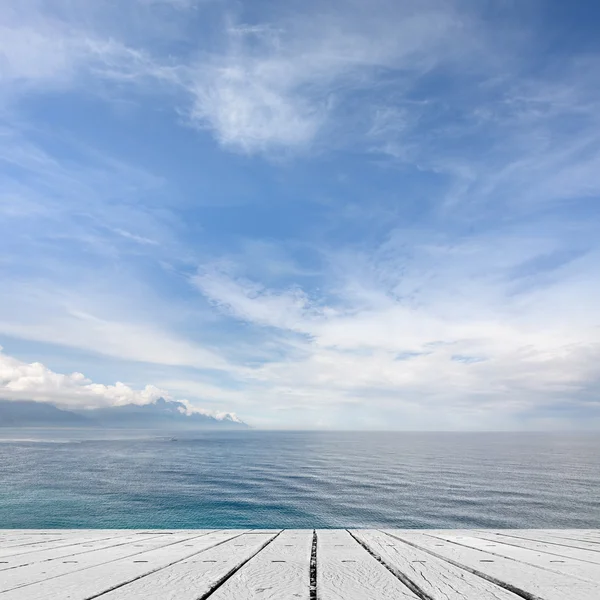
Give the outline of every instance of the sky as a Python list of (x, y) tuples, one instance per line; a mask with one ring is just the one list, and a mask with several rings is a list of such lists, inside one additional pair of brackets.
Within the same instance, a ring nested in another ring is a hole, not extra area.
[(152, 402), (161, 396), (213, 414), (232, 412), (254, 427), (304, 429), (505, 430), (600, 429), (600, 4), (591, 0), (349, 0), (289, 1), (169, 0), (20, 0), (0, 3), (0, 398), (29, 399), (82, 407)]

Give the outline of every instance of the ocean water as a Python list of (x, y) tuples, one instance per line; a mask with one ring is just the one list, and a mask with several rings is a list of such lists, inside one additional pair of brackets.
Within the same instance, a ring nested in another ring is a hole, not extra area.
[[(367, 527), (429, 528), (491, 527), (495, 528), (600, 527), (600, 437), (596, 435), (523, 434), (262, 432), (258, 431), (175, 434), (176, 440), (141, 432), (103, 434), (71, 431), (53, 432), (0, 430), (0, 528), (223, 528), (256, 527), (322, 528)], [(102, 439), (86, 439), (92, 434)]]

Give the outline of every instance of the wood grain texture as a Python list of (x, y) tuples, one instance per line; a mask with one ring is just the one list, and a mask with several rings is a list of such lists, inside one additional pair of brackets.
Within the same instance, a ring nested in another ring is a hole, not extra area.
[[(600, 554), (600, 544), (590, 541), (580, 534), (577, 538), (566, 535), (562, 536), (551, 533), (545, 530), (503, 530), (496, 533), (508, 536), (542, 542), (585, 550)], [(487, 530), (477, 530), (481, 531), (487, 532)]]
[(0, 571), (5, 569), (25, 566), (37, 563), (61, 558), (65, 558), (111, 547), (116, 547), (131, 543), (135, 543), (149, 539), (155, 539), (162, 536), (139, 536), (130, 533), (130, 535), (121, 535), (113, 537), (93, 539), (81, 538), (78, 541), (68, 545), (49, 549), (42, 547), (34, 551), (23, 554), (13, 555), (3, 558), (0, 567)]
[(568, 598), (575, 600), (598, 600), (600, 587), (597, 583), (581, 580), (569, 575), (559, 573), (523, 563), (513, 559), (494, 555), (484, 551), (463, 546), (447, 541), (430, 533), (416, 533), (405, 530), (386, 530), (388, 534), (411, 544), (436, 556), (468, 570), (501, 586), (532, 597), (545, 600), (564, 600)]
[(364, 549), (346, 530), (317, 530), (317, 588), (319, 600), (376, 600), (380, 599), (417, 600), (417, 596), (411, 591), (395, 576)]
[(368, 547), (370, 551), (394, 570), (403, 581), (407, 579), (409, 587), (415, 586), (421, 594), (432, 600), (462, 600), (473, 598), (479, 600), (519, 600), (518, 596), (488, 581), (435, 556), (406, 544), (379, 531), (367, 530), (355, 530), (350, 533)]
[(600, 565), (600, 552), (590, 551), (586, 549), (578, 548), (552, 541), (540, 541), (533, 539), (523, 538), (511, 535), (506, 535), (501, 532), (471, 531), (469, 535), (485, 540), (511, 545), (547, 553), (557, 557), (568, 558)]
[[(418, 600), (600, 600), (600, 530), (318, 530), (313, 553), (313, 530), (259, 530), (0, 530), (0, 600), (213, 600)], [(317, 558), (311, 566), (311, 554)]]
[(92, 598), (139, 578), (196, 554), (239, 533), (231, 531), (227, 533), (202, 534), (195, 537), (185, 536), (181, 539), (167, 541), (160, 547), (123, 559), (118, 559), (98, 565), (54, 577), (49, 572), (49, 579), (0, 593), (0, 600), (82, 600)]
[(247, 600), (259, 598), (263, 600), (309, 600), (310, 562), (313, 534), (312, 530), (285, 530), (250, 561), (239, 570), (210, 596), (210, 600)]
[(278, 535), (274, 533), (245, 534), (237, 536), (226, 542), (141, 578), (102, 596), (102, 600), (197, 600), (202, 598), (238, 568), (258, 553), (272, 540)]
[(27, 554), (44, 550), (63, 548), (82, 543), (85, 541), (92, 541), (106, 538), (108, 536), (98, 533), (96, 534), (74, 535), (61, 535), (49, 537), (38, 539), (29, 539), (23, 543), (5, 544), (0, 544), (0, 557), (15, 556)]
[(126, 543), (111, 546), (94, 551), (77, 554), (36, 562), (20, 567), (14, 567), (0, 573), (0, 592), (13, 589), (70, 573), (111, 562), (137, 556), (150, 550), (157, 549), (174, 542), (190, 540), (191, 536), (187, 535), (175, 536), (143, 536), (143, 540), (131, 536)]
[(496, 541), (481, 539), (471, 535), (452, 534), (438, 534), (434, 536), (467, 547), (481, 550), (493, 556), (507, 558), (523, 564), (538, 567), (551, 572), (567, 574), (580, 579), (600, 583), (600, 565), (585, 562), (576, 560), (558, 557), (548, 553), (506, 544)]

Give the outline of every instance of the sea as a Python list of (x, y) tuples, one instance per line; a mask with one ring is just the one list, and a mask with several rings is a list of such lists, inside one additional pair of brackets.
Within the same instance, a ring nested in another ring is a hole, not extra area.
[(459, 528), (600, 528), (600, 436), (592, 434), (504, 433), (284, 432), (266, 431), (215, 431), (165, 434), (148, 432), (0, 429), (0, 528)]

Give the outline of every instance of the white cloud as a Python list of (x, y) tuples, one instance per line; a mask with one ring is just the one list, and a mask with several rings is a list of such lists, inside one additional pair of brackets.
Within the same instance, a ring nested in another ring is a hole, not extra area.
[[(188, 366), (198, 369), (230, 371), (236, 370), (220, 354), (173, 333), (157, 324), (134, 318), (136, 296), (123, 294), (124, 286), (120, 294), (110, 285), (95, 286), (92, 281), (88, 281), (89, 288), (79, 290), (59, 284), (50, 286), (44, 281), (32, 282), (25, 284), (16, 281), (0, 289), (0, 333), (25, 339), (56, 344), (125, 360), (175, 366)], [(151, 309), (151, 303), (146, 300), (146, 310)], [(122, 311), (127, 315), (120, 317), (114, 314)], [(122, 303), (112, 299), (122, 297)], [(15, 298), (21, 298), (20, 302), (15, 302)]]
[(71, 4), (58, 0), (45, 5), (34, 0), (27, 0), (22, 3), (0, 8), (0, 81), (3, 85), (0, 100), (18, 100), (23, 93), (62, 89), (95, 89), (102, 94), (100, 84), (107, 82), (130, 83), (136, 86), (159, 83), (179, 90), (180, 82), (176, 66), (155, 60), (144, 48), (129, 44), (128, 40), (118, 33), (120, 21), (117, 15), (107, 18), (106, 13), (110, 14), (110, 3), (83, 3), (74, 11)]
[(149, 384), (140, 390), (136, 390), (120, 382), (110, 385), (94, 383), (81, 373), (62, 374), (54, 372), (39, 362), (26, 363), (5, 354), (0, 346), (0, 398), (14, 400), (30, 400), (54, 403), (63, 406), (71, 406), (81, 408), (91, 408), (129, 404), (150, 404), (161, 398), (172, 399), (166, 391)]
[(5, 354), (0, 345), (0, 400), (31, 400), (41, 402), (48, 402), (65, 408), (90, 409), (131, 404), (142, 405), (155, 403), (160, 398), (181, 403), (184, 407), (183, 412), (188, 415), (197, 414), (214, 417), (218, 420), (228, 420), (240, 423), (241, 421), (235, 413), (218, 410), (210, 410), (200, 407), (186, 399), (176, 399), (166, 390), (150, 384), (141, 389), (135, 389), (121, 382), (110, 385), (95, 383), (81, 373), (61, 374), (53, 371), (39, 362), (27, 363)]
[[(478, 85), (503, 76), (501, 66), (511, 50), (499, 45), (475, 12), (456, 2), (402, 0), (379, 0), (371, 4), (328, 1), (293, 14), (286, 10), (274, 11), (267, 20), (246, 25), (230, 15), (231, 5), (223, 5), (219, 22), (208, 18), (203, 24), (212, 34), (191, 37), (188, 19), (205, 4), (186, 0), (143, 0), (122, 2), (117, 10), (112, 2), (82, 2), (76, 10), (65, 0), (42, 3), (32, 0), (2, 10), (4, 30), (0, 30), (0, 71), (4, 93), (17, 94), (24, 90), (58, 87), (93, 90), (108, 99), (125, 95), (124, 91), (169, 92), (176, 101), (174, 108), (186, 115), (189, 124), (210, 131), (225, 147), (249, 153), (307, 149), (319, 144), (326, 132), (329, 146), (341, 145), (365, 136), (375, 138), (377, 149), (404, 156), (409, 153), (411, 131), (427, 106), (440, 107), (430, 99), (408, 99), (423, 77), (436, 69), (447, 68), (450, 75), (481, 74)], [(475, 89), (473, 112), (477, 115), (479, 90)], [(105, 92), (105, 82), (117, 83)], [(363, 100), (358, 106), (355, 99), (356, 91)], [(423, 163), (421, 154), (412, 158)]]
[(122, 229), (118, 228), (113, 231), (123, 237), (142, 245), (157, 245), (158, 243), (157, 241), (143, 236), (138, 235)]
[[(208, 129), (223, 146), (249, 153), (304, 149), (316, 142), (321, 131), (336, 128), (342, 138), (348, 135), (329, 120), (353, 91), (370, 91), (381, 71), (393, 72), (399, 86), (408, 89), (419, 75), (477, 45), (477, 29), (449, 3), (432, 0), (426, 2), (377, 0), (376, 6), (350, 5), (331, 1), (319, 6), (317, 19), (310, 10), (291, 16), (283, 11), (273, 23), (244, 24), (227, 17), (225, 25), (212, 23), (211, 47), (202, 44), (201, 39), (190, 39), (185, 16), (201, 5), (183, 0), (150, 0), (124, 3), (118, 12), (110, 2), (82, 3), (76, 11), (64, 0), (54, 0), (47, 5), (29, 0), (23, 6), (2, 9), (3, 24), (0, 30), (0, 76), (5, 94), (16, 95), (34, 89), (93, 89), (107, 98), (123, 95), (124, 84), (156, 93), (159, 88), (174, 94), (192, 126)], [(171, 52), (171, 42), (185, 40), (195, 51), (185, 53)], [(101, 86), (106, 82), (119, 84), (106, 94)], [(157, 54), (153, 42), (160, 40), (163, 51)], [(135, 34), (142, 29), (147, 36)]]
[(220, 421), (226, 420), (238, 423), (244, 422), (239, 418), (235, 412), (213, 411), (193, 405), (190, 401), (184, 399), (177, 402), (183, 404), (184, 408), (180, 408), (181, 412), (189, 416), (191, 416), (195, 414), (212, 417)]
[(2, 62), (0, 62), (0, 80), (5, 85), (11, 81), (21, 82), (30, 80), (58, 83), (69, 78), (72, 73), (72, 65), (69, 53), (69, 43), (56, 37), (51, 33), (25, 27), (14, 28), (2, 25), (0, 32)]
[[(207, 268), (194, 281), (203, 294), (226, 313), (288, 340), (280, 356), (244, 373), (246, 402), (259, 405), (313, 408), (318, 412), (300, 414), (299, 421), (314, 425), (323, 412), (336, 413), (342, 421), (347, 418), (357, 427), (353, 413), (368, 412), (371, 426), (382, 426), (386, 413), (395, 426), (436, 428), (537, 427), (535, 417), (560, 407), (563, 413), (554, 419), (555, 426), (568, 426), (567, 412), (598, 419), (600, 407), (590, 391), (599, 383), (597, 367), (600, 351), (600, 286), (591, 275), (599, 258), (595, 252), (553, 262), (551, 251), (556, 250), (556, 240), (531, 240), (515, 233), (494, 239), (484, 235), (447, 246), (432, 243), (414, 247), (409, 258), (396, 249), (392, 253), (393, 237), (383, 249), (371, 255), (354, 254), (353, 260), (337, 257), (337, 278), (313, 300), (302, 290), (271, 290)], [(547, 269), (527, 267), (537, 259), (548, 261)], [(568, 306), (578, 306), (577, 312), (563, 309)]]
[[(173, 108), (186, 116), (188, 124), (210, 131), (222, 145), (235, 150), (270, 153), (319, 147), (326, 134), (328, 146), (342, 146), (353, 141), (430, 171), (451, 173), (457, 180), (455, 194), (462, 196), (477, 183), (477, 192), (482, 193), (490, 180), (502, 180), (504, 168), (521, 175), (524, 183), (537, 166), (552, 171), (551, 158), (540, 158), (544, 142), (552, 144), (552, 131), (543, 127), (578, 113), (588, 119), (597, 112), (597, 78), (588, 75), (598, 69), (591, 59), (563, 69), (552, 81), (522, 76), (519, 68), (530, 41), (526, 32), (520, 31), (521, 42), (511, 46), (498, 40), (499, 34), (511, 35), (511, 31), (492, 31), (473, 5), (458, 2), (377, 0), (374, 4), (344, 3), (331, 0), (292, 14), (285, 9), (271, 12), (269, 20), (246, 24), (231, 16), (231, 5), (222, 6), (218, 22), (207, 17), (204, 26), (211, 29), (211, 35), (191, 37), (188, 19), (209, 4), (187, 0), (131, 0), (118, 5), (104, 1), (80, 3), (76, 11), (67, 0), (28, 1), (0, 9), (3, 23), (0, 30), (0, 75), (4, 95), (55, 87), (93, 90), (110, 100), (140, 90), (154, 94), (167, 90), (175, 101)], [(511, 139), (506, 156), (485, 153), (495, 164), (483, 166), (480, 155), (467, 155), (468, 143), (458, 150), (448, 143), (466, 141), (479, 127), (501, 151)], [(586, 191), (597, 163), (594, 155), (576, 170), (557, 175), (558, 187)], [(418, 93), (424, 77), (436, 71), (456, 80), (459, 91), (450, 88), (441, 99), (434, 93)], [(450, 110), (461, 117), (460, 128), (437, 127), (437, 118)], [(106, 82), (117, 83), (107, 91), (102, 88)], [(422, 119), (431, 124), (424, 133)], [(549, 183), (543, 193), (557, 189)], [(585, 123), (582, 132), (592, 129)]]
[(309, 300), (305, 293), (298, 288), (279, 292), (268, 291), (261, 285), (246, 280), (234, 279), (215, 269), (211, 269), (193, 277), (192, 282), (215, 304), (246, 320), (264, 325), (286, 329), (294, 330), (302, 327), (304, 315), (309, 308)]
[(304, 148), (315, 141), (321, 129), (327, 126), (330, 114), (352, 91), (369, 89), (374, 83), (373, 77), (383, 70), (393, 71), (406, 77), (407, 73), (418, 74), (455, 55), (474, 43), (475, 32), (466, 32), (466, 19), (459, 19), (450, 3), (429, 2), (424, 4), (411, 2), (396, 3), (381, 1), (374, 6), (342, 5), (334, 2), (319, 6), (318, 18), (308, 12), (280, 22), (263, 24), (259, 26), (236, 25), (229, 28), (224, 52), (209, 54), (191, 73), (190, 90), (195, 98), (190, 118), (202, 127), (210, 128), (223, 145), (248, 152)]
[[(192, 126), (208, 130), (224, 147), (249, 153), (321, 148), (322, 141), (360, 153), (368, 148), (365, 162), (383, 154), (408, 169), (407, 188), (384, 200), (387, 230), (401, 214), (393, 204), (413, 204), (411, 173), (427, 171), (428, 182), (444, 180), (408, 220), (429, 219), (454, 236), (399, 229), (375, 250), (324, 251), (326, 266), (311, 275), (321, 289), (299, 284), (276, 286), (277, 274), (236, 276), (217, 269), (202, 270), (194, 279), (195, 286), (222, 312), (248, 324), (232, 344), (226, 327), (222, 339), (209, 345), (198, 322), (204, 317), (185, 302), (160, 300), (159, 279), (135, 290), (129, 278), (143, 275), (96, 268), (98, 257), (120, 259), (125, 251), (196, 264), (198, 245), (177, 252), (169, 197), (154, 216), (142, 200), (135, 206), (128, 199), (155, 195), (161, 179), (113, 163), (76, 147), (69, 165), (10, 131), (3, 131), (1, 158), (10, 165), (0, 198), (2, 216), (41, 221), (12, 242), (20, 248), (0, 257), (12, 269), (0, 289), (0, 333), (125, 360), (169, 367), (219, 371), (231, 386), (196, 381), (197, 373), (180, 375), (179, 387), (253, 409), (267, 424), (277, 410), (300, 423), (385, 422), (385, 415), (406, 426), (445, 424), (492, 426), (550, 406), (587, 410), (593, 405), (589, 391), (597, 383), (598, 333), (597, 229), (590, 218), (544, 222), (535, 207), (594, 196), (600, 191), (598, 140), (598, 83), (594, 61), (549, 68), (553, 81), (533, 73), (520, 44), (499, 44), (492, 31), (458, 9), (470, 3), (435, 2), (321, 3), (288, 18), (286, 6), (249, 25), (231, 17), (224, 27), (193, 39), (188, 26), (200, 4), (188, 0), (139, 0), (120, 3), (27, 0), (0, 8), (0, 70), (2, 98), (36, 90), (81, 89), (109, 98), (139, 92), (174, 92), (176, 107)], [(303, 282), (306, 266), (282, 261), (275, 242), (264, 251), (282, 279)], [(356, 214), (374, 219), (380, 200), (375, 185)], [(536, 226), (525, 230), (500, 231), (505, 218), (515, 222), (524, 215)], [(53, 257), (57, 239), (77, 242), (64, 269), (65, 246)], [(98, 395), (124, 399), (129, 392), (110, 385)], [(261, 346), (239, 341), (248, 330), (258, 333)], [(345, 219), (344, 198), (335, 201), (335, 219)], [(239, 261), (267, 263), (260, 254), (245, 255)], [(479, 237), (459, 238), (467, 228), (484, 231)], [(77, 267), (79, 252), (90, 252), (89, 263)], [(571, 248), (575, 253), (561, 265), (558, 256)], [(238, 363), (224, 359), (237, 352)], [(23, 172), (36, 184), (28, 187)]]

